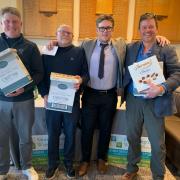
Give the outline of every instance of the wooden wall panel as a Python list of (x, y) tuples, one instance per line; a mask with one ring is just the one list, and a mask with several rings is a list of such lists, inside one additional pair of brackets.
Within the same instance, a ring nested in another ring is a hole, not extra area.
[(128, 18), (129, 4), (129, 0), (113, 0), (113, 16), (115, 20), (115, 26), (114, 33), (114, 37), (124, 37), (122, 38), (127, 39), (127, 30)]
[(35, 36), (35, 35), (40, 36), (41, 34), (41, 28), (40, 23), (41, 25), (40, 21), (41, 19), (39, 13), (39, 5), (38, 1), (32, 0), (24, 0), (23, 3), (23, 29), (24, 35), (28, 35)]
[(80, 24), (79, 33), (80, 31), (79, 37), (80, 39), (84, 38), (89, 37), (89, 38), (97, 36), (96, 35), (96, 27), (95, 23), (96, 17), (96, 1), (94, 0), (89, 1), (85, 0), (81, 0), (80, 3)]
[(96, 14), (102, 14), (103, 13), (108, 14), (112, 14), (113, 0), (96, 0)]
[(52, 1), (46, 0), (39, 0), (39, 11), (42, 12), (53, 12), (57, 13), (57, 0), (50, 0)]
[(155, 0), (151, 3), (154, 3), (152, 5), (153, 11), (155, 14), (164, 15), (168, 15), (168, 13), (170, 2), (172, 0)]
[[(74, 0), (55, 0), (57, 3), (56, 8), (58, 13), (50, 14), (39, 13), (39, 0), (22, 0), (23, 6), (23, 31), (25, 35), (30, 37), (37, 38), (54, 38), (56, 30), (59, 25), (64, 23), (73, 26), (73, 7)], [(140, 15), (146, 12), (154, 12), (155, 14), (168, 16), (167, 18), (159, 22), (159, 34), (165, 36), (173, 42), (180, 42), (180, 25), (179, 21), (180, 17), (180, 13), (179, 9), (180, 5), (180, 0), (135, 0), (135, 10), (133, 38), (134, 40), (139, 39), (138, 24), (139, 19)], [(98, 16), (95, 11), (96, 11), (96, 0), (90, 0), (92, 1), (84, 0), (80, 0), (80, 15), (79, 38), (82, 39), (87, 37), (91, 38), (96, 37), (96, 28), (95, 21)], [(120, 36), (126, 39), (127, 37), (127, 29), (129, 0), (113, 0), (113, 16), (115, 20), (115, 27), (113, 35), (114, 38)], [(49, 0), (50, 3), (54, 1)]]
[[(96, 9), (96, 0), (86, 1), (88, 0), (81, 0), (80, 9), (80, 35), (79, 37), (80, 39), (88, 37), (91, 38), (96, 37), (96, 25), (95, 23), (96, 19), (98, 16), (95, 11)], [(127, 37), (127, 29), (128, 13), (129, 1), (127, 0), (113, 0), (113, 16), (115, 20), (115, 29), (113, 35), (113, 37), (120, 37), (120, 36), (126, 39)]]
[(47, 38), (51, 37), (55, 37), (55, 33), (57, 28), (60, 24), (68, 24), (72, 26), (73, 24), (73, 1), (71, 0), (65, 0), (67, 1), (61, 0), (57, 0), (57, 13), (53, 14), (51, 15), (53, 16), (48, 16), (48, 14), (40, 13), (39, 10), (39, 1), (37, 0), (23, 0), (23, 31), (25, 35), (25, 36), (38, 37), (47, 37)]

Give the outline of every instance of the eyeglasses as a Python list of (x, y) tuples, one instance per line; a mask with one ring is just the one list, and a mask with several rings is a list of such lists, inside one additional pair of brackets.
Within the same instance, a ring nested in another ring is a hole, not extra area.
[(56, 32), (59, 33), (63, 35), (65, 35), (65, 34), (69, 36), (72, 35), (72, 32), (64, 31), (65, 30), (60, 30)]
[(105, 29), (107, 32), (111, 32), (113, 29), (113, 27), (109, 26), (105, 27), (98, 27), (98, 28), (100, 32), (105, 32)]
[(144, 16), (148, 16), (151, 17), (156, 18), (156, 15), (153, 13), (145, 13)]

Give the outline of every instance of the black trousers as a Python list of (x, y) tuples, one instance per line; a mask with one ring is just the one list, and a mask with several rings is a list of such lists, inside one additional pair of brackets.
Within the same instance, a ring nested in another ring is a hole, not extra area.
[(117, 99), (117, 94), (115, 90), (116, 89), (113, 90), (108, 92), (102, 91), (103, 92), (85, 90), (83, 94), (82, 101), (82, 134), (81, 138), (82, 148), (82, 161), (89, 162), (91, 157), (92, 146), (93, 140), (93, 135), (94, 131), (98, 124), (99, 132), (99, 136), (97, 154), (97, 159), (100, 159), (107, 160), (107, 153), (108, 151), (112, 125), (114, 116), (116, 111)]

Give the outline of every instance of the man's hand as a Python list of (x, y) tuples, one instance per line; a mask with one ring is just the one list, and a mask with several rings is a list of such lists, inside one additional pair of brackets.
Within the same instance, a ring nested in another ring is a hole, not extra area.
[(160, 46), (164, 47), (165, 45), (169, 45), (170, 43), (170, 42), (166, 37), (157, 35), (156, 38), (156, 39)]
[(146, 98), (154, 98), (160, 95), (163, 95), (161, 94), (165, 92), (163, 91), (165, 91), (163, 87), (159, 85), (157, 85), (151, 82), (148, 83), (149, 87), (147, 90), (142, 91), (142, 93), (144, 93)]
[(44, 107), (48, 106), (47, 105), (48, 97), (48, 95), (46, 95), (43, 97), (44, 101)]
[(57, 40), (52, 40), (49, 42), (48, 43), (46, 46), (46, 48), (49, 50), (51, 50), (55, 47), (53, 46), (57, 46), (57, 42), (58, 44)]
[(79, 90), (80, 86), (82, 83), (82, 78), (80, 76), (76, 75), (75, 78), (78, 79), (78, 83), (76, 83), (74, 84), (74, 88), (77, 90)]
[(23, 93), (24, 93), (24, 88), (20, 88), (18, 89), (14, 92), (7, 95), (7, 97), (13, 97), (18, 96)]

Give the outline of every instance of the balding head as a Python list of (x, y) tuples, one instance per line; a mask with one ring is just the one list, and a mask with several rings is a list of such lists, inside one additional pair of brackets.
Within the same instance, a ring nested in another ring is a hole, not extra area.
[(58, 45), (61, 47), (66, 47), (71, 45), (72, 43), (73, 38), (72, 27), (68, 25), (64, 24), (60, 25), (57, 29), (57, 33), (56, 34), (58, 42)]

